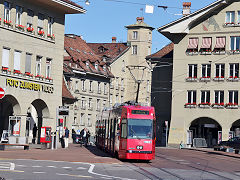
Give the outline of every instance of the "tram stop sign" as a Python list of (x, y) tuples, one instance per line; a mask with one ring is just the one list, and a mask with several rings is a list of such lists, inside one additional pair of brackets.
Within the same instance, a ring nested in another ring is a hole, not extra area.
[(3, 99), (5, 95), (5, 93), (4, 89), (0, 87), (0, 99)]

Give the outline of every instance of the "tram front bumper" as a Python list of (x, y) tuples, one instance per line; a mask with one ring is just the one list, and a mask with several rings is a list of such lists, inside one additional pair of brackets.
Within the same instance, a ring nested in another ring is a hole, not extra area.
[(134, 159), (147, 160), (151, 160), (155, 158), (155, 155), (151, 152), (153, 151), (136, 151), (128, 150), (126, 154), (126, 159)]

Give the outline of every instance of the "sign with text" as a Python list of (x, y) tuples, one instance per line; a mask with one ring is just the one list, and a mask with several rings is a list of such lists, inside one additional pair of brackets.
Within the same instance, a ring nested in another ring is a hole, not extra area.
[(53, 86), (46, 85), (42, 85), (37, 83), (35, 83), (19, 80), (7, 78), (6, 81), (6, 85), (8, 86), (17, 88), (30, 90), (35, 91), (40, 91), (48, 93), (53, 93), (54, 89)]
[(20, 130), (21, 116), (9, 116), (9, 125), (10, 125), (9, 127), (13, 136), (20, 136)]
[(58, 115), (61, 116), (68, 116), (69, 114), (69, 106), (59, 106), (58, 109)]

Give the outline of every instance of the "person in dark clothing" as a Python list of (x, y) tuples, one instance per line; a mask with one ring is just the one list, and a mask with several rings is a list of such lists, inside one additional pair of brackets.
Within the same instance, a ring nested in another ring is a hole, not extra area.
[(65, 148), (69, 147), (68, 146), (69, 132), (68, 128), (66, 126), (64, 139), (65, 141)]
[(80, 135), (85, 146), (86, 148), (87, 146), (87, 128), (85, 128), (81, 130)]
[(32, 143), (35, 144), (36, 142), (36, 137), (38, 128), (37, 128), (36, 124), (34, 124), (33, 131), (33, 136)]

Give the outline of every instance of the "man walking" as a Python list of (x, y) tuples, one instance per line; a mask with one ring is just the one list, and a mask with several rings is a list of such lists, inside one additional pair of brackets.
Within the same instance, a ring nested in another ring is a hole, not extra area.
[(68, 146), (69, 132), (68, 128), (66, 126), (65, 133), (65, 137), (64, 135), (65, 143), (65, 148), (69, 147)]
[(87, 128), (84, 128), (80, 133), (81, 138), (82, 137), (83, 142), (86, 148), (87, 146)]
[(37, 128), (36, 124), (34, 124), (33, 131), (33, 136), (32, 143), (35, 144), (36, 142), (36, 137), (38, 128)]

